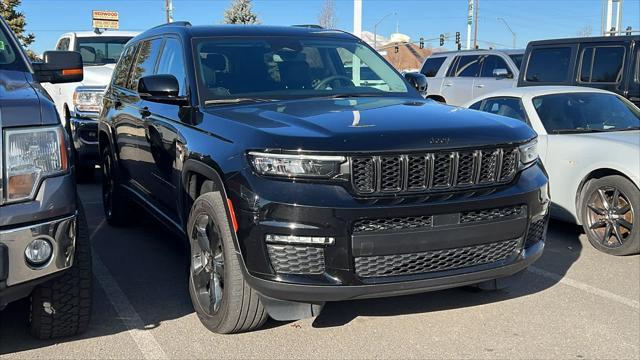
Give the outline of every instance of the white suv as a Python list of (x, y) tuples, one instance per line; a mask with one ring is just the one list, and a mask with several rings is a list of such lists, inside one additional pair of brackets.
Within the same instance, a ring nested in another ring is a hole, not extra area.
[(428, 77), (428, 83), (427, 98), (456, 106), (460, 106), (477, 97), (497, 90), (516, 86), (524, 50), (470, 50), (468, 51), (458, 51), (435, 53), (426, 59), (422, 66), (421, 73)]

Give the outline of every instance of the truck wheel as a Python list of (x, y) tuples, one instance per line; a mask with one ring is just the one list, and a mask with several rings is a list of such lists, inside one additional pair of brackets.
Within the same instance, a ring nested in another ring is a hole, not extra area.
[(190, 245), (191, 263), (190, 267), (189, 288), (193, 306), (200, 320), (210, 331), (226, 334), (248, 331), (258, 328), (267, 320), (268, 315), (256, 291), (249, 286), (244, 279), (239, 258), (235, 250), (225, 205), (220, 192), (208, 192), (198, 197), (194, 203), (190, 213), (187, 227)]
[(76, 243), (73, 266), (61, 276), (42, 284), (35, 288), (31, 295), (30, 316), (30, 331), (33, 336), (39, 339), (49, 339), (80, 334), (86, 331), (90, 320), (92, 303), (92, 267), (89, 234), (83, 207), (79, 205), (76, 227)]
[(633, 183), (621, 176), (613, 175), (589, 181), (582, 192), (581, 201), (581, 218), (584, 230), (590, 243), (597, 249), (605, 253), (619, 256), (640, 253), (640, 193)]
[(133, 205), (126, 195), (119, 186), (117, 173), (111, 152), (109, 148), (105, 147), (102, 151), (102, 162), (101, 166), (102, 172), (102, 201), (105, 218), (110, 226), (125, 226), (133, 222), (135, 217), (131, 209)]

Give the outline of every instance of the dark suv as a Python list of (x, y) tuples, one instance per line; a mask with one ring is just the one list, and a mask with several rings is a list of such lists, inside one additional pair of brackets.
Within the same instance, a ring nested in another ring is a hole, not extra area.
[(29, 297), (31, 302), (29, 319), (31, 333), (38, 338), (50, 338), (78, 334), (87, 328), (91, 311), (91, 256), (88, 231), (84, 213), (77, 197), (70, 140), (63, 128), (53, 103), (40, 83), (47, 82), (73, 82), (82, 80), (82, 59), (78, 53), (60, 51), (44, 52), (44, 63), (30, 63), (4, 19), (0, 18), (0, 310), (13, 301)]
[(567, 39), (561, 39), (534, 41), (528, 44), (524, 57), (517, 87), (547, 85), (561, 85), (594, 87), (614, 92), (632, 101), (636, 106), (640, 106), (640, 36), (635, 35), (627, 36), (590, 37)]
[[(535, 132), (515, 120), (437, 104), (420, 96), (397, 71), (361, 40), (342, 31), (293, 27), (235, 26), (191, 26), (187, 23), (174, 23), (152, 29), (133, 39), (126, 47), (107, 90), (99, 125), (99, 138), (103, 161), (103, 196), (106, 218), (113, 226), (135, 221), (134, 200), (189, 241), (191, 258), (189, 289), (198, 318), (211, 330), (225, 334), (258, 328), (269, 316), (281, 321), (316, 315), (327, 301), (400, 295), (474, 284), (484, 288), (497, 288), (536, 260), (543, 251), (549, 198), (547, 176), (537, 156)], [(363, 82), (359, 69), (366, 66), (369, 78)]]

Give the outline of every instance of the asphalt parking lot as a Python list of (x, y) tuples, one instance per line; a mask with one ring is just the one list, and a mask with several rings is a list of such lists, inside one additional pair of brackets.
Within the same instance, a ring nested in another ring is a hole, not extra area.
[(614, 257), (594, 251), (577, 227), (552, 221), (545, 255), (525, 275), (522, 282), (506, 291), (480, 292), (458, 289), (402, 297), (334, 303), (328, 304), (320, 317), (287, 323), (269, 321), (264, 329), (252, 333), (222, 336), (208, 332), (200, 323), (192, 308), (187, 289), (187, 260), (183, 244), (153, 220), (147, 218), (135, 227), (124, 229), (111, 228), (103, 221), (99, 184), (84, 184), (79, 187), (93, 237), (95, 286), (93, 319), (89, 331), (81, 337), (45, 342), (34, 340), (28, 335), (25, 316), (28, 302), (14, 303), (0, 314), (0, 359), (37, 358), (262, 358), (610, 358), (640, 358), (640, 256)]

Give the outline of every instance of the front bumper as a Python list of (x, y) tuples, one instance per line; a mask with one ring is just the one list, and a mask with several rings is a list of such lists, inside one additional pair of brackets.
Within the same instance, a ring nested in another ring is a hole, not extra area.
[(78, 164), (84, 166), (92, 166), (97, 165), (99, 161), (98, 144), (98, 120), (86, 117), (70, 117), (71, 136), (78, 159)]
[[(251, 286), (266, 297), (283, 300), (315, 303), (361, 298), (391, 296), (436, 290), (478, 283), (512, 275), (524, 269), (542, 255), (549, 203), (547, 177), (540, 164), (522, 171), (512, 183), (484, 191), (467, 192), (416, 198), (355, 199), (345, 191), (328, 185), (289, 183), (257, 178), (231, 186), (230, 196), (235, 206), (238, 219), (237, 246), (245, 266), (245, 277)], [(267, 234), (319, 237), (331, 237), (335, 242), (330, 245), (301, 245), (289, 246), (269, 244), (265, 240)], [(386, 229), (357, 233), (356, 226), (363, 220), (390, 219), (411, 223), (405, 229), (392, 224)], [(467, 223), (460, 219), (474, 213), (497, 209), (521, 209), (505, 216)], [(284, 199), (275, 203), (271, 198)], [(415, 221), (428, 223), (415, 225)]]

